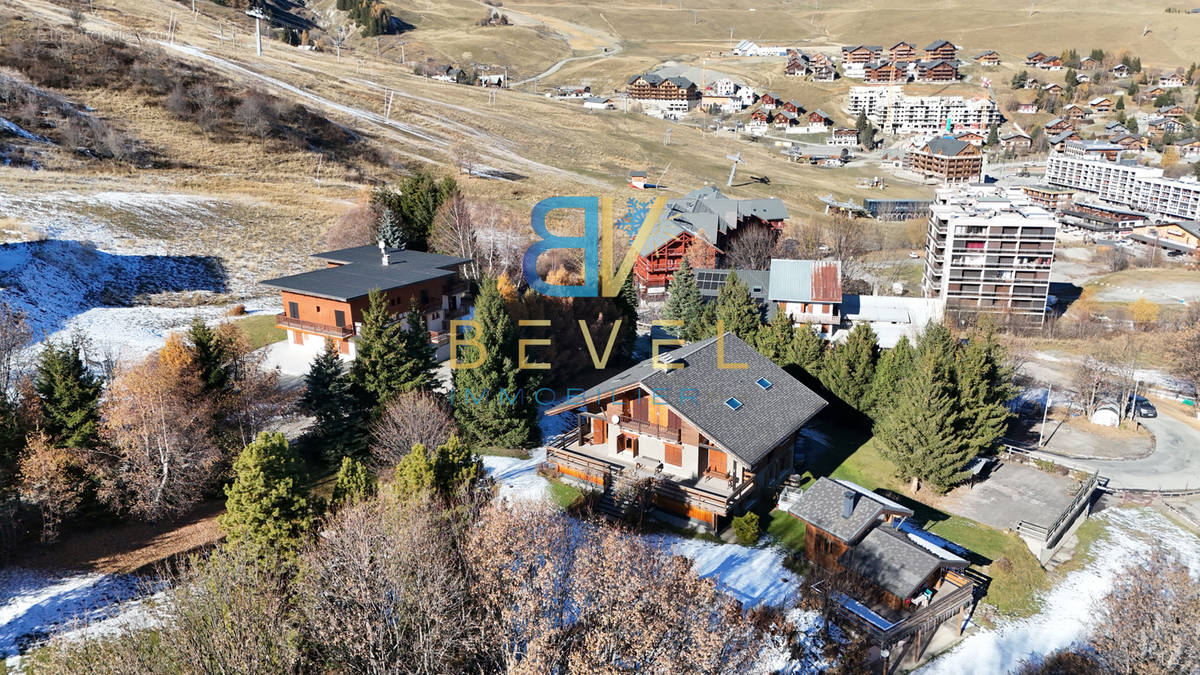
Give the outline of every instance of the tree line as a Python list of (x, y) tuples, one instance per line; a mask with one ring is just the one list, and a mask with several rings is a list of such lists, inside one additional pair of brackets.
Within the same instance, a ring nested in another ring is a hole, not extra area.
[(681, 322), (675, 330), (678, 337), (692, 342), (715, 335), (717, 322), (781, 366), (822, 387), (826, 393), (854, 411), (869, 416), (884, 454), (895, 466), (899, 476), (944, 492), (965, 477), (964, 468), (973, 457), (992, 452), (1005, 434), (1010, 415), (1007, 405), (1016, 392), (1006, 350), (997, 342), (994, 330), (984, 325), (957, 339), (943, 323), (929, 323), (914, 344), (902, 336), (894, 348), (881, 352), (875, 333), (868, 323), (857, 323), (842, 342), (834, 344), (822, 339), (808, 323), (797, 327), (782, 309), (767, 322), (763, 321), (764, 309), (733, 270), (712, 303), (702, 301), (690, 263), (685, 259), (676, 273), (663, 309), (663, 318)]

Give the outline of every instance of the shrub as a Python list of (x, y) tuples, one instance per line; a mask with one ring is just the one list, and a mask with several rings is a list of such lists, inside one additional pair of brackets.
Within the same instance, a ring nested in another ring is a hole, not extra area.
[(247, 314), (247, 311), (245, 305), (239, 303), (230, 309), (226, 312), (226, 316), (243, 316)]
[(756, 513), (750, 512), (744, 515), (734, 518), (732, 523), (736, 538), (738, 543), (744, 546), (753, 546), (757, 544), (760, 536), (760, 527), (759, 518)]
[(1013, 568), (1012, 562), (1007, 557), (999, 557), (992, 564), (1000, 571), (1006, 573), (1010, 573)]

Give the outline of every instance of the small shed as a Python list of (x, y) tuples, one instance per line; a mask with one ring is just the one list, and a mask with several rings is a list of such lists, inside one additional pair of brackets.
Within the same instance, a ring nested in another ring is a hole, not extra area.
[(1118, 427), (1120, 420), (1120, 412), (1117, 403), (1108, 402), (1099, 405), (1091, 417), (1091, 422), (1098, 425), (1112, 427)]

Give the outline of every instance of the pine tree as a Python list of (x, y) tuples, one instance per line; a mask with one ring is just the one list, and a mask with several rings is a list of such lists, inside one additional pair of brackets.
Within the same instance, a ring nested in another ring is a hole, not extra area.
[(689, 341), (700, 339), (701, 319), (704, 304), (699, 292), (693, 270), (685, 257), (674, 274), (668, 290), (668, 296), (663, 309), (663, 319), (682, 321), (684, 325), (670, 328), (673, 335)]
[(380, 216), (377, 228), (379, 237), (384, 243), (387, 246), (394, 249), (402, 249), (406, 248), (407, 243), (404, 231), (399, 217), (396, 212), (391, 209), (384, 209)]
[(825, 342), (815, 332), (810, 324), (806, 322), (794, 331), (791, 360), (811, 375), (815, 377), (819, 377), (825, 352)]
[(369, 295), (368, 306), (363, 315), (363, 320), (356, 339), (357, 356), (350, 370), (350, 378), (356, 393), (368, 408), (378, 409), (404, 388), (406, 381), (404, 354), (405, 346), (400, 324), (388, 310), (384, 294), (378, 289), (373, 289)]
[(986, 140), (986, 144), (990, 147), (996, 146), (999, 142), (998, 128), (999, 128), (998, 124), (992, 124), (990, 127), (989, 133)]
[(352, 393), (349, 375), (345, 371), (333, 342), (327, 339), (323, 353), (314, 359), (305, 378), (305, 390), (301, 398), (301, 406), (315, 417), (314, 432), (321, 442), (326, 459), (334, 461), (338, 457), (360, 453), (366, 449), (365, 427), (362, 423), (366, 415), (360, 403)]
[(933, 352), (919, 355), (910, 377), (906, 378), (893, 406), (876, 426), (876, 438), (882, 454), (894, 464), (902, 477), (925, 481), (942, 493), (965, 476), (963, 469), (969, 457), (967, 448), (959, 437), (957, 401), (939, 374), (939, 365)]
[(1114, 108), (1116, 110), (1122, 111), (1125, 110), (1125, 96), (1120, 96), (1116, 102)]
[(622, 321), (622, 333), (619, 337), (621, 341), (618, 352), (622, 359), (629, 359), (636, 343), (639, 300), (633, 281), (633, 274), (628, 274), (615, 301), (616, 306)]
[(100, 445), (99, 430), (100, 416), (98, 403), (103, 389), (100, 381), (88, 371), (82, 357), (83, 341), (77, 337), (63, 344), (48, 343), (40, 355), (34, 380), (34, 388), (40, 401), (42, 413), (41, 426), (56, 447), (92, 449)]
[(911, 374), (915, 357), (915, 351), (907, 336), (901, 336), (894, 347), (880, 356), (872, 382), (869, 407), (875, 419), (880, 419), (895, 407), (901, 386), (907, 377)]
[(847, 404), (859, 410), (865, 410), (878, 354), (877, 339), (869, 324), (858, 322), (850, 332), (845, 342), (835, 347), (825, 360), (820, 372), (821, 382), (835, 395)]
[(398, 495), (403, 497), (416, 496), (432, 493), (435, 488), (436, 482), (433, 462), (424, 445), (419, 443), (414, 445), (411, 451), (396, 465), (394, 487)]
[(515, 362), (516, 338), (514, 326), (493, 277), (483, 280), (475, 305), (476, 330), (469, 331), (468, 339), (474, 339), (484, 348), (483, 359), (479, 365), (471, 368), (462, 367), (479, 359), (479, 349), (469, 344), (459, 346), (459, 368), (454, 371), (454, 384), (451, 403), (459, 428), (468, 442), (480, 445), (491, 445), (508, 448), (534, 446), (539, 442), (538, 411), (532, 390), (527, 388), (536, 381), (529, 370), (519, 371)]
[(227, 341), (198, 317), (192, 321), (187, 333), (187, 337), (198, 376), (209, 394), (226, 392), (230, 384), (230, 375), (228, 371), (228, 364), (231, 359), (230, 348)]
[(783, 310), (777, 310), (768, 325), (758, 332), (756, 348), (759, 352), (781, 367), (796, 365), (794, 348), (795, 336), (795, 331), (792, 319)]
[(736, 271), (731, 271), (719, 292), (715, 307), (716, 319), (723, 322), (724, 330), (730, 332), (751, 344), (755, 344), (758, 331), (762, 326), (760, 305), (750, 296), (748, 287), (738, 279)]
[(1017, 393), (1012, 381), (1012, 370), (1005, 362), (1004, 350), (996, 341), (992, 330), (982, 330), (971, 336), (966, 345), (958, 354), (956, 368), (959, 408), (962, 418), (962, 438), (967, 447), (969, 458), (992, 451), (1005, 434), (1011, 415), (1006, 403)]
[(342, 462), (336, 477), (330, 501), (330, 509), (335, 511), (344, 506), (364, 501), (376, 492), (373, 478), (364, 464), (351, 457), (343, 457)]
[(263, 432), (242, 451), (233, 465), (234, 482), (225, 488), (227, 512), (218, 519), (230, 545), (243, 546), (254, 555), (265, 558), (289, 557), (295, 553), (314, 524), (314, 506), (304, 487), (303, 461), (281, 433)]
[(424, 317), (414, 297), (406, 318), (405, 327), (400, 335), (403, 372), (400, 392), (420, 390), (432, 391), (438, 385), (436, 351), (432, 343)]

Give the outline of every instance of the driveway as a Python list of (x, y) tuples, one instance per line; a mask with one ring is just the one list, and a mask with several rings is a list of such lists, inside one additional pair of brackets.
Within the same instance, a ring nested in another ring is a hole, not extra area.
[(940, 506), (951, 512), (1002, 530), (1015, 530), (1021, 520), (1046, 526), (1050, 525), (1072, 500), (1077, 481), (1042, 471), (1032, 466), (1015, 462), (1004, 462), (990, 473), (985, 480), (972, 486), (957, 488), (943, 498)]
[(1089, 471), (1099, 471), (1101, 475), (1109, 478), (1109, 487), (1120, 489), (1175, 490), (1200, 489), (1200, 430), (1164, 411), (1158, 418), (1141, 419), (1142, 424), (1155, 436), (1155, 450), (1148, 456), (1140, 459), (1126, 460), (1091, 460), (1068, 458), (1044, 452), (1031, 452), (1033, 456), (1054, 461), (1068, 467)]

